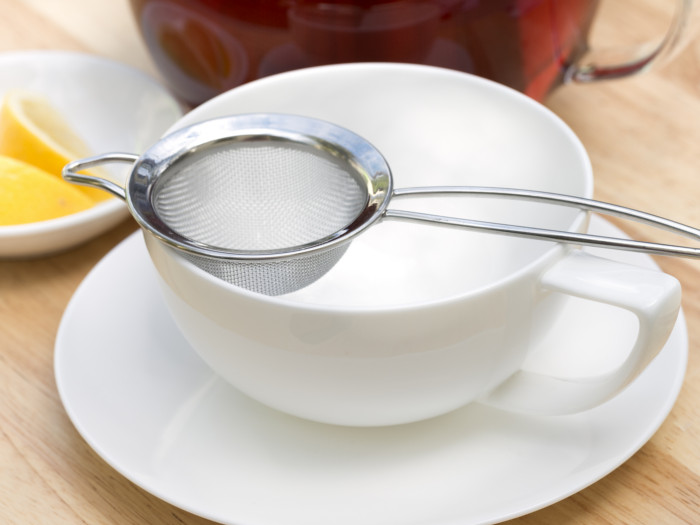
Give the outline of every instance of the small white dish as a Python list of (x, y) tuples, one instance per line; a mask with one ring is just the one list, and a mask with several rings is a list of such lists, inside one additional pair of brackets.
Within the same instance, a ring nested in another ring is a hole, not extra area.
[[(241, 525), (355, 525), (418, 524), (444, 525), (491, 523), (516, 517), (552, 504), (588, 486), (621, 465), (653, 435), (671, 410), (682, 384), (686, 366), (688, 342), (682, 313), (668, 342), (649, 368), (618, 397), (596, 409), (566, 417), (530, 417), (473, 404), (444, 416), (414, 424), (376, 428), (350, 428), (313, 423), (277, 412), (249, 399), (212, 373), (182, 338), (166, 310), (140, 233), (136, 233), (109, 253), (84, 280), (66, 310), (55, 343), (55, 371), (58, 389), (69, 417), (88, 444), (115, 469), (148, 492), (191, 513), (223, 523)], [(568, 330), (566, 343), (558, 329), (534, 357), (548, 366), (547, 355), (560, 355), (561, 345), (584, 345), (603, 361), (616, 359), (634, 335), (634, 324), (599, 305), (571, 299), (559, 320)], [(615, 251), (606, 255), (644, 266), (655, 267), (649, 256)], [(593, 216), (590, 233), (622, 235), (615, 227)]]
[[(0, 54), (0, 100), (7, 90), (20, 88), (43, 94), (62, 112), (95, 154), (114, 151), (142, 152), (162, 135), (183, 114), (180, 105), (167, 90), (146, 74), (125, 65), (89, 54), (59, 51), (20, 51)], [(0, 227), (0, 257), (13, 258), (35, 257), (70, 248), (88, 240), (118, 224), (128, 216), (127, 207), (118, 199), (109, 199), (85, 211), (56, 219), (27, 224)], [(116, 176), (123, 176), (124, 171), (110, 170)]]

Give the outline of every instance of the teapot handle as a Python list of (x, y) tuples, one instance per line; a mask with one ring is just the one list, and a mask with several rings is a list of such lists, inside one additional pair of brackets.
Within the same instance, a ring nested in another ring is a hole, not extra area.
[[(655, 45), (651, 43), (626, 49), (592, 49), (577, 61), (569, 66), (564, 79), (565, 83), (571, 81), (585, 83), (601, 80), (614, 79), (629, 76), (649, 68), (653, 64), (669, 57), (677, 49), (687, 28), (690, 18), (693, 0), (677, 0), (675, 13), (669, 29), (659, 44)], [(612, 52), (622, 58), (611, 61), (604, 58)]]

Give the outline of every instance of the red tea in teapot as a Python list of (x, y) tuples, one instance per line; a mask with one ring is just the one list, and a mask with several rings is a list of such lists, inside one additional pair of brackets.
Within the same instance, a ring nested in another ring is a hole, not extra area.
[(566, 65), (586, 51), (586, 38), (599, 0), (347, 0), (341, 1), (287, 0), (130, 0), (145, 41), (162, 74), (181, 98), (194, 105), (245, 82), (293, 69), (333, 63), (378, 61), (420, 63), (469, 72), (506, 84), (539, 100), (562, 81)]

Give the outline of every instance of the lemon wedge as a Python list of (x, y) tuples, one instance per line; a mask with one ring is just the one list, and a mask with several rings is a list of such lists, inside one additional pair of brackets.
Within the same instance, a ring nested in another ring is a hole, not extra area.
[(48, 173), (22, 161), (4, 156), (0, 156), (0, 226), (15, 225), (47, 220), (78, 212), (91, 207), (96, 203), (76, 187)]
[[(64, 117), (45, 96), (22, 90), (11, 90), (6, 93), (0, 111), (0, 155), (11, 157), (32, 165), (60, 179), (63, 166), (71, 161), (90, 156), (92, 151), (71, 127)], [(87, 195), (96, 202), (109, 198), (109, 194), (96, 188), (79, 187), (79, 191)]]

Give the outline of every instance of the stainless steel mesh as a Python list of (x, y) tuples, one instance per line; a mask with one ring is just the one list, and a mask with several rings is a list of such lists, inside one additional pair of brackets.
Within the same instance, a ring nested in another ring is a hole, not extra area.
[[(193, 150), (169, 167), (158, 179), (153, 188), (152, 201), (156, 215), (173, 231), (195, 243), (238, 252), (261, 252), (292, 248), (332, 236), (352, 223), (365, 208), (367, 201), (367, 191), (352, 172), (352, 164), (319, 148), (269, 137), (258, 137), (252, 141), (223, 140)], [(231, 283), (269, 295), (277, 295), (298, 289), (312, 282), (328, 271), (342, 255), (345, 246), (280, 261), (243, 261), (211, 258), (187, 253), (187, 258), (204, 270)]]
[(246, 289), (273, 296), (292, 292), (311, 284), (328, 272), (338, 261), (350, 245), (346, 243), (332, 249), (307, 255), (298, 255), (292, 258), (270, 261), (228, 261), (204, 257), (183, 252), (183, 256), (198, 267), (218, 278)]

